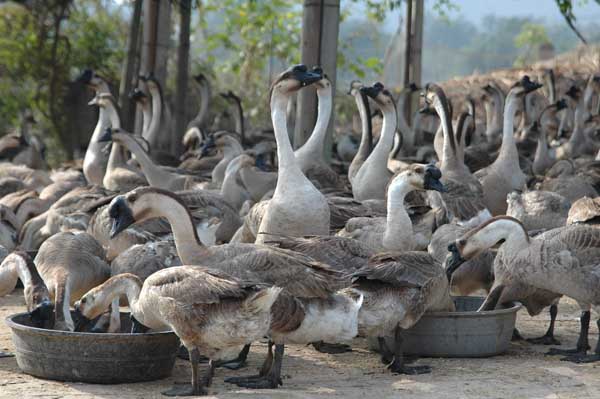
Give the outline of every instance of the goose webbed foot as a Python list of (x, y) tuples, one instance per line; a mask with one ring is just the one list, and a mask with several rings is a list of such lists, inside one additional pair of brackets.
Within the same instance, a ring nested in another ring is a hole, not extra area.
[(545, 353), (545, 355), (553, 356), (556, 355), (561, 355), (569, 357), (572, 356), (583, 355), (587, 355), (587, 350), (589, 347), (586, 349), (578, 348), (568, 349), (554, 348), (550, 348), (548, 352)]
[(312, 343), (313, 346), (318, 352), (330, 354), (338, 354), (342, 353), (351, 352), (352, 350), (351, 345), (332, 343), (328, 343), (321, 341)]
[(558, 340), (552, 335), (545, 335), (540, 337), (534, 338), (528, 338), (526, 341), (533, 344), (540, 345), (561, 345), (561, 342)]
[(222, 360), (216, 362), (216, 367), (222, 367), (226, 368), (230, 370), (237, 370), (245, 366), (247, 358), (250, 348), (250, 344), (245, 345), (238, 355), (237, 358), (229, 360)]
[(14, 357), (15, 355), (9, 352), (6, 352), (0, 351), (0, 358)]
[(511, 341), (523, 341), (524, 339), (523, 337), (518, 330), (518, 329), (514, 328), (512, 336)]
[(566, 356), (560, 359), (562, 361), (567, 361), (579, 364), (586, 363), (590, 363), (600, 361), (600, 354), (594, 353), (595, 354), (577, 353), (567, 356)]
[(422, 374), (431, 373), (431, 367), (426, 365), (418, 366), (407, 366), (403, 360), (399, 360), (395, 358), (387, 367), (390, 371), (396, 374), (400, 374), (415, 375)]
[(162, 395), (170, 397), (183, 396), (202, 396), (208, 394), (207, 390), (199, 386), (195, 387), (187, 383), (183, 385), (175, 385), (170, 389), (166, 391), (162, 392)]
[(229, 378), (224, 381), (234, 384), (241, 387), (252, 389), (275, 389), (282, 385), (282, 381), (280, 377), (276, 377), (268, 375), (266, 376), (257, 376), (239, 377), (235, 377)]

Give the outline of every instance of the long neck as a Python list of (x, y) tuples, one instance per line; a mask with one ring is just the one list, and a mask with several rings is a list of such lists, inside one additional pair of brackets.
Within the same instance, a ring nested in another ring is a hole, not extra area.
[(349, 168), (349, 178), (353, 178), (358, 169), (366, 159), (371, 151), (372, 143), (372, 123), (368, 106), (366, 95), (357, 90), (354, 95), (356, 104), (358, 108), (359, 114), (361, 121), (361, 140), (357, 152), (354, 157)]
[(239, 211), (243, 203), (246, 199), (245, 191), (237, 182), (238, 173), (241, 167), (241, 162), (237, 159), (233, 159), (227, 167), (221, 188), (221, 195), (225, 200), (229, 204)]
[(296, 171), (298, 173), (302, 173), (299, 168), (296, 161), (293, 149), (290, 142), (287, 129), (287, 106), (289, 99), (289, 95), (284, 93), (277, 92), (273, 92), (271, 100), (271, 114), (277, 146), (277, 151), (279, 171), (279, 177), (281, 178), (284, 172)]
[(443, 135), (444, 139), (443, 144), (441, 166), (442, 170), (455, 167), (458, 161), (456, 154), (456, 144), (453, 130), (448, 110), (443, 105), (441, 101), (438, 100), (433, 104), (440, 118)]
[(390, 186), (388, 192), (387, 206), (386, 227), (383, 239), (383, 244), (386, 250), (409, 250), (414, 249), (414, 241), (412, 223), (404, 205), (404, 200), (407, 194), (415, 189), (406, 181), (401, 179), (393, 182)]
[(542, 125), (540, 128), (537, 146), (533, 162), (532, 167), (534, 174), (541, 175), (545, 172), (546, 167), (550, 161), (550, 156), (548, 148), (546, 132)]
[(488, 100), (483, 102), (486, 116), (486, 129), (485, 134), (488, 138), (492, 135), (492, 131), (494, 127), (493, 123), (494, 111), (493, 105), (489, 99)]
[(503, 129), (502, 142), (498, 159), (510, 160), (518, 163), (518, 153), (514, 137), (514, 119), (519, 104), (519, 100), (516, 96), (509, 95), (506, 101), (506, 105), (504, 114)]
[(476, 241), (481, 248), (490, 248), (497, 244), (500, 240), (505, 240), (503, 245), (511, 251), (518, 251), (528, 246), (530, 241), (529, 237), (520, 224), (512, 220), (506, 219), (498, 219), (483, 228), (472, 236), (471, 239)]
[(164, 217), (169, 221), (173, 234), (176, 248), (179, 256), (184, 264), (197, 264), (198, 259), (202, 258), (205, 253), (206, 249), (201, 242), (198, 235), (189, 212), (179, 201), (167, 196), (160, 196), (149, 200), (153, 204), (160, 204), (160, 208), (154, 210), (152, 217)]
[(142, 137), (147, 137), (149, 133), (150, 126), (152, 118), (152, 110), (150, 106), (147, 101), (142, 101), (140, 104), (142, 109), (143, 119)]
[(401, 93), (399, 97), (397, 105), (398, 113), (398, 128), (403, 137), (403, 151), (407, 154), (411, 153), (413, 148), (415, 135), (415, 130), (410, 127), (405, 117), (407, 102), (411, 100), (412, 96), (411, 97), (412, 92), (408, 89), (404, 89)]
[(573, 132), (569, 140), (573, 144), (581, 143), (585, 139), (583, 125), (583, 119), (585, 111), (585, 107), (583, 101), (578, 101), (576, 108), (574, 112), (574, 118)]
[(99, 107), (98, 121), (95, 128), (90, 140), (90, 144), (94, 143), (94, 144), (98, 143), (99, 137), (103, 134), (105, 129), (109, 126), (111, 122), (110, 119), (109, 114), (104, 107)]
[(150, 90), (152, 101), (152, 118), (148, 128), (147, 133), (143, 137), (147, 140), (152, 144), (154, 144), (159, 131), (162, 115), (162, 99), (159, 90), (153, 87)]
[(397, 117), (395, 109), (393, 106), (388, 106), (381, 108), (383, 115), (383, 123), (381, 136), (370, 157), (374, 157), (387, 163), (388, 155), (392, 148), (397, 124)]
[(314, 128), (308, 140), (301, 148), (296, 151), (296, 154), (303, 153), (304, 156), (308, 156), (316, 161), (323, 160), (323, 153), (328, 126), (331, 114), (332, 104), (332, 92), (331, 85), (326, 87), (317, 89), (318, 103), (318, 117)]
[(234, 99), (235, 110), (234, 115), (235, 125), (235, 129), (238, 134), (240, 134), (242, 145), (244, 144), (245, 140), (245, 135), (244, 118), (242, 105), (240, 100)]
[[(123, 147), (117, 143), (113, 142), (107, 166), (107, 170), (110, 170), (120, 166), (124, 165), (126, 161)], [(111, 127), (114, 129), (120, 129), (121, 125), (120, 118), (116, 109), (112, 104), (106, 105), (106, 110), (109, 118)]]
[(134, 314), (137, 313), (138, 305), (138, 301), (142, 286), (139, 279), (134, 276), (126, 275), (123, 275), (113, 278), (104, 283), (101, 289), (102, 294), (101, 305), (102, 309), (107, 309), (108, 307), (114, 300), (123, 296), (127, 297), (128, 303)]
[(500, 121), (502, 120), (503, 116), (504, 100), (498, 90), (494, 90), (493, 99), (494, 97), (494, 109), (493, 120), (492, 118), (494, 129), (493, 127), (492, 132), (499, 130), (500, 126)]
[(144, 174), (151, 186), (159, 187), (163, 187), (167, 182), (173, 178), (172, 174), (157, 166), (151, 159), (147, 153), (134, 138), (126, 134), (122, 134), (117, 141), (122, 144), (126, 148), (133, 154), (134, 154)]

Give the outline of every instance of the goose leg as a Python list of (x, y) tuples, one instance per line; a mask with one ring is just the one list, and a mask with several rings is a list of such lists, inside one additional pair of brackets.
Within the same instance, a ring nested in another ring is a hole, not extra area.
[(275, 347), (272, 366), (270, 368), (267, 374), (259, 378), (253, 379), (246, 381), (237, 382), (236, 385), (252, 389), (274, 389), (281, 385), (282, 385), (281, 376), (281, 370), (284, 351), (284, 344), (276, 344)]
[[(192, 366), (192, 370), (191, 385), (176, 385), (167, 391), (162, 392), (163, 395), (171, 397), (176, 396), (195, 396), (206, 395), (208, 392), (201, 387), (198, 374), (198, 367), (200, 356), (198, 349), (195, 348), (189, 352), (189, 359)], [(213, 367), (211, 362), (209, 362), (209, 373), (212, 374), (212, 369)], [(209, 379), (208, 380), (212, 379), (212, 375)]]
[[(141, 323), (131, 314), (130, 316), (131, 324), (131, 332), (132, 334), (139, 333), (145, 333), (150, 329)], [(187, 350), (186, 353), (187, 355)]]
[(407, 366), (405, 363), (402, 345), (403, 343), (402, 330), (398, 325), (395, 330), (394, 338), (395, 340), (395, 345), (393, 361), (387, 366), (393, 373), (402, 374), (408, 374), (412, 375), (430, 373), (432, 369), (428, 366)]
[(216, 367), (224, 367), (231, 370), (236, 370), (241, 368), (245, 366), (247, 358), (251, 345), (247, 343), (243, 348), (235, 359), (224, 361), (216, 361)]
[(556, 304), (550, 305), (550, 315), (551, 317), (549, 326), (547, 332), (543, 336), (535, 338), (531, 338), (527, 339), (527, 341), (534, 344), (551, 345), (561, 345), (560, 341), (557, 340), (554, 336), (555, 321), (557, 316), (558, 309)]
[[(570, 356), (568, 356), (560, 360), (571, 361), (577, 363), (590, 363), (600, 361), (600, 338), (599, 338), (593, 354), (577, 354)], [(596, 323), (599, 330), (600, 330), (600, 318)]]
[(328, 343), (321, 341), (312, 343), (312, 345), (318, 352), (332, 354), (336, 354), (348, 352), (353, 351), (350, 345), (334, 343)]
[(269, 340), (268, 347), (268, 353), (258, 374), (257, 375), (234, 377), (225, 378), (225, 382), (235, 384), (241, 383), (242, 382), (255, 381), (265, 377), (269, 372), (273, 364), (273, 342)]
[(577, 357), (585, 356), (589, 348), (588, 341), (588, 336), (590, 319), (591, 315), (589, 310), (582, 312), (580, 319), (581, 328), (580, 329), (580, 334), (578, 340), (576, 349), (568, 349), (550, 348), (546, 355), (564, 355), (568, 356), (561, 360), (575, 361)]
[(380, 354), (381, 356), (381, 362), (386, 365), (392, 363), (394, 356), (393, 352), (390, 350), (386, 342), (384, 337), (378, 337), (377, 339), (378, 341)]

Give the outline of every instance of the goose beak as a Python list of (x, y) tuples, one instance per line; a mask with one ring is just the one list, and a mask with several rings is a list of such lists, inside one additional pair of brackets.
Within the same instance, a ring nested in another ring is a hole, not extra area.
[(384, 90), (384, 86), (379, 81), (372, 86), (367, 87), (363, 87), (359, 90), (367, 95), (373, 99), (374, 99)]
[(44, 327), (46, 321), (51, 321), (54, 311), (54, 306), (49, 300), (45, 300), (36, 306), (36, 308), (32, 310), (29, 314), (31, 320), (35, 327), (39, 327), (40, 328)]
[(129, 99), (136, 101), (140, 101), (148, 96), (142, 91), (138, 88), (134, 88), (128, 95)]
[(75, 324), (75, 331), (80, 332), (84, 330), (91, 322), (92, 320), (89, 319), (83, 315), (79, 308), (79, 303), (78, 301), (75, 305), (73, 315), (74, 320)]
[(111, 204), (109, 208), (109, 215), (112, 220), (112, 225), (110, 233), (110, 239), (114, 238), (118, 234), (126, 229), (130, 226), (135, 223), (135, 219), (133, 215), (131, 210), (125, 201), (123, 197), (117, 197)]
[(85, 69), (82, 73), (77, 79), (77, 81), (87, 85), (90, 84), (91, 80), (93, 76), (93, 71), (90, 69)]
[(454, 242), (448, 246), (448, 249), (451, 254), (446, 258), (445, 265), (446, 274), (449, 282), (451, 281), (452, 275), (466, 260), (460, 255), (458, 248)]
[(106, 128), (102, 135), (98, 138), (98, 142), (108, 142), (112, 141), (112, 129), (110, 128)]
[(322, 72), (317, 69), (312, 71), (308, 71), (305, 65), (299, 65), (294, 67), (292, 71), (293, 78), (301, 83), (302, 87), (305, 87), (317, 82), (323, 78)]
[(432, 165), (428, 165), (425, 171), (424, 182), (424, 189), (429, 190), (433, 190), (441, 192), (446, 192), (446, 189), (439, 179), (440, 179), (442, 175), (440, 170), (436, 167)]

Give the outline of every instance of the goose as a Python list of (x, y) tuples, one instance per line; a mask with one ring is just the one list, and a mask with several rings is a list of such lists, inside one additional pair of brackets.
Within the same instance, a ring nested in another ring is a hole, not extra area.
[[(191, 384), (187, 386), (178, 385), (162, 394), (169, 396), (192, 396), (209, 394), (206, 390), (211, 384), (214, 373), (215, 361), (220, 359), (227, 350), (251, 343), (260, 339), (267, 334), (271, 320), (271, 308), (282, 290), (276, 287), (264, 288), (254, 283), (238, 280), (218, 271), (196, 266), (178, 266), (158, 271), (150, 276), (143, 282), (135, 275), (126, 273), (112, 277), (101, 285), (87, 292), (75, 305), (77, 312), (89, 319), (99, 316), (108, 306), (122, 295), (126, 296), (133, 315), (137, 321), (148, 327), (156, 329), (171, 329), (180, 339), (183, 345), (188, 349), (192, 372)], [(210, 360), (203, 379), (199, 378), (198, 369), (200, 354), (208, 356)]]
[(26, 188), (25, 183), (20, 179), (13, 177), (4, 177), (0, 179), (0, 198), (4, 197), (4, 196), (14, 192), (22, 190)]
[[(491, 216), (482, 199), (482, 187), (475, 177), (469, 171), (460, 157), (461, 153), (458, 148), (463, 141), (456, 142), (450, 118), (449, 105), (445, 94), (441, 87), (430, 82), (424, 89), (424, 98), (427, 105), (432, 105), (441, 120), (441, 127), (444, 137), (440, 167), (442, 174), (442, 182), (446, 188), (446, 192), (442, 194), (443, 202), (450, 215), (450, 221), (469, 225), (477, 224)], [(462, 131), (467, 116), (463, 113), (459, 121), (458, 131)]]
[(231, 160), (243, 153), (243, 148), (238, 139), (238, 138), (226, 131), (217, 131), (211, 135), (204, 145), (204, 150), (206, 151), (212, 147), (216, 147), (218, 151), (223, 153), (223, 157), (215, 166), (211, 173), (212, 184), (216, 187), (220, 187), (223, 183), (227, 167)]
[[(84, 294), (92, 288), (107, 280), (110, 276), (110, 267), (106, 261), (103, 248), (91, 235), (82, 232), (77, 234), (67, 232), (55, 234), (42, 244), (34, 260), (37, 270), (48, 288), (51, 299), (55, 305), (55, 319), (54, 330), (75, 331), (75, 325), (71, 316), (70, 305), (74, 303)], [(118, 300), (112, 308), (111, 320), (118, 316)], [(109, 327), (110, 332), (115, 331)]]
[(20, 117), (20, 132), (8, 134), (0, 138), (0, 161), (8, 161), (14, 164), (26, 166), (35, 169), (47, 169), (48, 165), (46, 164), (45, 153), (46, 149), (42, 141), (34, 135), (30, 134), (32, 125), (37, 122), (30, 111), (24, 111)]
[(474, 174), (479, 180), (483, 188), (484, 200), (487, 207), (493, 215), (505, 214), (507, 208), (506, 199), (506, 195), (510, 192), (516, 190), (522, 190), (526, 183), (526, 177), (519, 165), (519, 158), (513, 134), (513, 130), (515, 113), (519, 103), (523, 97), (541, 87), (541, 85), (531, 81), (526, 74), (520, 81), (513, 85), (506, 98), (502, 142), (499, 154), (495, 161), (488, 167), (478, 171)]
[(150, 185), (172, 191), (182, 190), (191, 188), (196, 181), (196, 176), (189, 174), (186, 175), (169, 171), (156, 165), (135, 135), (118, 128), (107, 128), (104, 133), (98, 140), (101, 142), (114, 142), (131, 152), (135, 157), (146, 179)]
[(600, 197), (592, 198), (586, 196), (586, 197), (581, 198), (574, 202), (569, 210), (566, 225), (578, 224), (587, 224), (596, 226), (600, 224)]
[(505, 101), (504, 91), (494, 82), (490, 82), (481, 88), (487, 95), (487, 99), (491, 101), (491, 107), (485, 109), (487, 113), (488, 110), (493, 111), (487, 114), (486, 130), (485, 134), (489, 143), (498, 141), (498, 137), (502, 134), (503, 130), (501, 122), (504, 113)]
[(397, 117), (394, 99), (381, 83), (377, 82), (373, 87), (364, 87), (360, 89), (375, 101), (382, 111), (384, 120), (381, 136), (376, 146), (355, 175), (352, 186), (352, 190), (354, 198), (360, 201), (370, 199), (385, 199), (385, 189), (392, 175), (387, 168), (388, 155), (392, 148), (396, 129)]
[[(142, 111), (142, 132), (149, 132), (150, 124), (152, 120), (152, 110), (150, 102), (149, 97), (146, 93), (139, 88), (134, 88), (129, 94), (129, 99), (132, 100), (139, 105)], [(185, 136), (184, 141), (185, 143)]]
[(178, 256), (172, 241), (152, 241), (142, 244), (136, 244), (121, 253), (111, 261), (110, 267), (111, 269), (111, 276), (127, 273), (137, 275), (143, 282), (156, 271), (169, 267), (182, 265), (181, 261)]
[(447, 270), (450, 275), (465, 259), (469, 259), (485, 248), (489, 248), (504, 240), (500, 246), (494, 263), (495, 279), (494, 286), (480, 309), (486, 310), (501, 306), (509, 301), (518, 300), (525, 294), (524, 304), (533, 315), (546, 306), (556, 303), (557, 298), (563, 295), (576, 299), (582, 310), (580, 335), (576, 350), (563, 350), (551, 349), (550, 354), (567, 354), (565, 360), (580, 361), (598, 360), (598, 355), (586, 356), (587, 348), (587, 333), (590, 317), (590, 308), (598, 304), (597, 284), (598, 268), (600, 264), (600, 230), (590, 226), (568, 226), (546, 232), (538, 238), (530, 239), (523, 225), (516, 219), (506, 216), (497, 216), (469, 232), (448, 247), (452, 255), (449, 259), (450, 264)]
[(568, 141), (555, 149), (556, 159), (569, 159), (577, 157), (589, 151), (590, 146), (584, 132), (584, 120), (585, 106), (581, 90), (577, 86), (572, 86), (566, 94), (566, 97), (575, 109), (573, 120), (574, 122), (572, 134)]
[(366, 93), (362, 88), (364, 87), (362, 83), (358, 81), (353, 81), (351, 84), (349, 93), (354, 97), (359, 112), (361, 123), (361, 140), (357, 151), (348, 169), (348, 180), (352, 184), (357, 173), (371, 152), (373, 142), (371, 114), (368, 97)]
[[(162, 89), (158, 81), (152, 76), (141, 76), (140, 79), (145, 83), (151, 98), (151, 119), (147, 126), (147, 130), (143, 130), (142, 137), (149, 143), (152, 148), (156, 147), (158, 143), (158, 137), (160, 132), (161, 126), (163, 107), (163, 98)], [(118, 128), (121, 126), (113, 126), (114, 127)]]
[(584, 114), (582, 119), (585, 120), (591, 117), (592, 102), (597, 95), (600, 90), (600, 76), (592, 74), (588, 78), (585, 87), (583, 95), (583, 102)]
[(409, 192), (420, 189), (441, 191), (445, 189), (440, 181), (441, 173), (436, 167), (415, 164), (407, 170), (396, 175), (389, 184), (387, 196), (387, 217), (371, 218), (360, 217), (350, 219), (346, 224), (345, 228), (338, 233), (339, 236), (353, 238), (366, 244), (376, 252), (386, 251), (404, 251), (427, 248), (432, 231), (430, 226), (420, 226), (423, 231), (414, 231), (413, 226), (404, 204), (405, 197)]
[(402, 138), (402, 148), (399, 149), (405, 157), (413, 154), (416, 137), (416, 126), (413, 128), (410, 127), (406, 118), (406, 113), (407, 105), (412, 99), (413, 94), (419, 91), (420, 89), (416, 84), (412, 83), (401, 92), (398, 98), (396, 107), (398, 111), (398, 128), (400, 135)]
[[(285, 319), (275, 323), (282, 327), (276, 330), (280, 337), (298, 342), (308, 343), (319, 340), (334, 342), (332, 336), (339, 335), (340, 339), (351, 339), (356, 332), (352, 328), (352, 319), (358, 312), (359, 298), (351, 296), (334, 296), (336, 291), (348, 284), (341, 274), (330, 267), (302, 254), (269, 246), (250, 244), (229, 244), (206, 247), (201, 243), (195, 230), (189, 212), (184, 203), (176, 194), (155, 188), (144, 187), (115, 198), (109, 209), (113, 222), (111, 233), (113, 237), (131, 225), (155, 217), (165, 217), (172, 226), (176, 249), (182, 263), (190, 265), (204, 265), (224, 272), (238, 278), (249, 279), (279, 286), (292, 296), (291, 308), (279, 315)], [(313, 323), (323, 323), (322, 316), (334, 314), (336, 322), (322, 332), (330, 335), (318, 336), (321, 330), (312, 331), (307, 327)], [(273, 367), (272, 373), (260, 379), (260, 383), (274, 388), (279, 385), (278, 369)], [(293, 309), (296, 315), (294, 319), (296, 324), (290, 325), (288, 316)], [(276, 339), (275, 344), (282, 347), (277, 349), (282, 351), (284, 343)], [(303, 307), (306, 312), (303, 318), (299, 312)], [(251, 381), (239, 381), (252, 385)], [(302, 306), (295, 301), (302, 301)], [(292, 334), (286, 338), (285, 333)], [(239, 362), (245, 361), (240, 357)]]
[(198, 113), (187, 125), (188, 130), (195, 128), (202, 132), (207, 127), (207, 123), (208, 109), (211, 99), (211, 89), (210, 82), (203, 73), (201, 73), (194, 76), (193, 78), (196, 83), (199, 90), (200, 105)]
[[(282, 234), (294, 236), (312, 235), (327, 235), (329, 231), (330, 210), (324, 195), (320, 193), (302, 172), (295, 158), (289, 138), (286, 125), (286, 111), (289, 100), (292, 95), (303, 87), (321, 80), (322, 76), (317, 72), (311, 72), (303, 65), (297, 65), (281, 73), (272, 85), (271, 96), (271, 113), (277, 144), (277, 152), (279, 169), (276, 188), (260, 224), (259, 231), (272, 234)], [(263, 236), (259, 235), (256, 239), (256, 243), (263, 243)], [(310, 212), (304, 211), (310, 208)]]
[(294, 153), (299, 168), (310, 180), (315, 182), (321, 189), (337, 187), (340, 183), (338, 174), (333, 171), (323, 156), (328, 127), (331, 115), (333, 98), (332, 93), (332, 83), (323, 73), (322, 69), (315, 67), (312, 71), (323, 76), (320, 80), (314, 83), (316, 89), (318, 100), (318, 114), (316, 123), (312, 132), (308, 140), (299, 148)]
[[(454, 311), (455, 307), (449, 292), (448, 282), (441, 264), (435, 261), (427, 252), (410, 251), (401, 253), (382, 253), (371, 258), (368, 265), (352, 274), (353, 289), (364, 295), (364, 302), (359, 311), (358, 320), (359, 335), (366, 337), (377, 337), (383, 362), (393, 373), (408, 374), (420, 374), (430, 372), (429, 366), (406, 366), (403, 355), (402, 331), (413, 326), (426, 311)], [(388, 348), (384, 337), (394, 337), (394, 348)]]
[[(87, 147), (83, 163), (83, 170), (85, 177), (89, 184), (102, 185), (106, 171), (109, 155), (102, 149), (105, 145), (98, 142), (98, 138), (103, 134), (105, 128), (109, 126), (111, 122), (108, 111), (103, 107), (99, 105), (99, 111), (98, 120)], [(110, 90), (106, 81), (100, 76), (96, 74), (91, 70), (85, 70), (78, 80), (95, 91), (95, 97), (87, 104), (91, 106), (98, 105), (99, 94), (105, 94), (110, 95)]]
[(15, 178), (22, 181), (27, 189), (33, 190), (39, 193), (47, 186), (52, 183), (52, 180), (46, 171), (33, 169), (23, 165), (15, 165), (3, 162), (4, 163), (0, 163), (0, 179), (5, 178)]
[(571, 204), (566, 198), (559, 194), (551, 192), (538, 190), (533, 190), (522, 193), (512, 192), (507, 195), (507, 200), (508, 206), (506, 214), (519, 220), (528, 232), (535, 231), (543, 231), (564, 226), (566, 223), (568, 214)]
[(47, 327), (51, 321), (54, 307), (51, 301), (49, 292), (46, 285), (38, 272), (36, 267), (31, 258), (26, 252), (19, 251), (15, 251), (6, 256), (0, 265), (0, 297), (7, 295), (15, 289), (18, 279), (20, 279), (24, 287), (24, 295), (27, 311), (35, 327)]
[(553, 192), (563, 196), (571, 203), (585, 196), (594, 197), (599, 194), (594, 187), (585, 176), (578, 174), (574, 164), (569, 160), (560, 160), (553, 165), (547, 172), (543, 181), (535, 185), (535, 189)]
[(244, 115), (243, 111), (242, 102), (241, 98), (234, 93), (230, 90), (226, 93), (221, 93), (221, 97), (222, 97), (233, 104), (235, 109), (233, 113), (235, 124), (235, 131), (240, 137), (240, 143), (243, 148), (246, 144)]
[[(146, 181), (139, 172), (126, 164), (125, 156), (123, 147), (117, 143), (113, 143), (110, 153), (105, 174), (103, 178), (103, 186), (110, 190), (123, 192), (139, 186), (147, 184)], [(112, 128), (120, 129), (120, 118), (117, 110), (117, 106), (113, 97), (109, 94), (100, 94), (97, 98), (97, 105), (106, 109)]]
[(0, 244), (5, 250), (9, 251), (13, 251), (17, 244), (17, 233), (20, 226), (16, 216), (12, 210), (4, 205), (0, 205)]
[(567, 106), (566, 102), (564, 100), (560, 100), (550, 104), (541, 111), (538, 121), (538, 123), (533, 126), (539, 131), (538, 142), (532, 166), (532, 172), (536, 175), (542, 175), (556, 162), (555, 155), (550, 153), (548, 146), (548, 133), (554, 131), (558, 131), (558, 126), (556, 114)]

